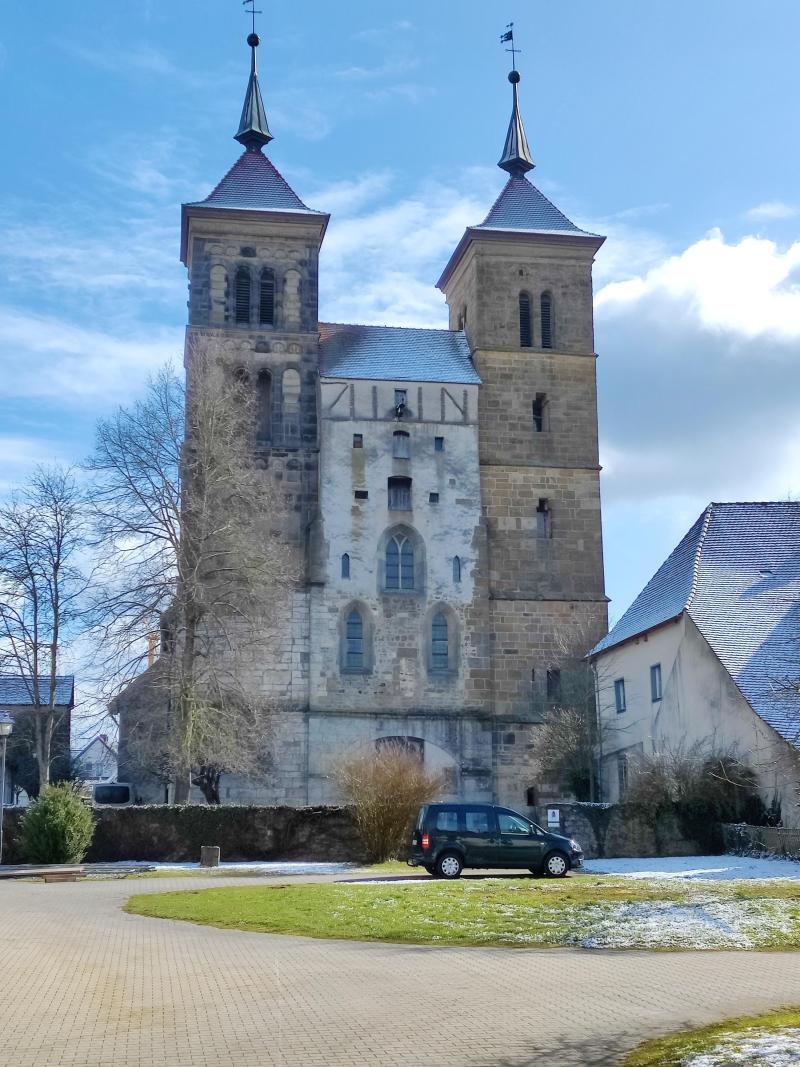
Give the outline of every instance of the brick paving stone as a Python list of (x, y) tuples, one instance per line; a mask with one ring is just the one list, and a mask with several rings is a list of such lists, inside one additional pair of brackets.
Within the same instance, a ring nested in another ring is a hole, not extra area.
[[(317, 1064), (327, 1067), (527, 1067), (546, 1061), (549, 1067), (614, 1064), (622, 1052), (645, 1037), (734, 1015), (800, 1003), (800, 956), (792, 953), (697, 952), (673, 953), (398, 946), (245, 933), (127, 915), (119, 909), (130, 894), (220, 886), (220, 879), (173, 879), (135, 881), (0, 884), (0, 962), (4, 983), (0, 999), (0, 1067), (312, 1067)], [(253, 884), (249, 879), (225, 879), (224, 885)]]

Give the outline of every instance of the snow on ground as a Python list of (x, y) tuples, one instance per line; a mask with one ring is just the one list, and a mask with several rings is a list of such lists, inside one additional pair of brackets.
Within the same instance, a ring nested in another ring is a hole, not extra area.
[[(357, 865), (345, 863), (301, 862), (277, 862), (223, 862), (216, 868), (202, 868), (198, 862), (173, 863), (142, 861), (119, 861), (114, 863), (100, 864), (104, 872), (113, 867), (124, 873), (127, 868), (146, 865), (159, 871), (184, 870), (224, 871), (226, 873), (235, 873), (269, 875), (323, 875), (344, 873), (355, 868)], [(90, 873), (92, 865), (87, 863), (86, 868)]]
[(647, 878), (697, 880), (713, 880), (794, 878), (800, 880), (800, 862), (789, 860), (728, 855), (704, 856), (606, 859), (586, 860), (584, 866), (588, 874), (611, 874), (624, 877), (643, 879)]
[(795, 1067), (800, 1064), (800, 1028), (781, 1028), (773, 1030), (754, 1030), (736, 1034), (720, 1040), (709, 1052), (689, 1056), (681, 1061), (682, 1067)]

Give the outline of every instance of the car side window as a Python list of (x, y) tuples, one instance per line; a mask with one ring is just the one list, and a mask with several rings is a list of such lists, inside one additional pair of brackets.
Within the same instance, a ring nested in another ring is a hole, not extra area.
[(465, 829), (467, 833), (486, 834), (490, 832), (489, 815), (486, 810), (476, 809), (465, 809)]
[(522, 834), (526, 836), (530, 836), (530, 825), (520, 818), (509, 814), (498, 812), (497, 816), (499, 827), (501, 833)]
[(437, 812), (435, 826), (436, 830), (448, 832), (458, 832), (458, 811), (451, 809), (442, 809)]

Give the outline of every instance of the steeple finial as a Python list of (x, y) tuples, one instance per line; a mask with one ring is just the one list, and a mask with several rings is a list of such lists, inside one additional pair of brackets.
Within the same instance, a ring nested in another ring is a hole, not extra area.
[(528, 144), (518, 102), (518, 85), (521, 77), (516, 68), (516, 54), (521, 50), (514, 48), (513, 23), (509, 23), (500, 39), (502, 43), (511, 42), (511, 48), (506, 50), (512, 53), (512, 69), (507, 78), (512, 85), (513, 97), (512, 112), (502, 156), (497, 166), (507, 171), (512, 177), (522, 177), (535, 166)]
[(252, 16), (253, 31), (247, 36), (247, 43), (251, 49), (251, 71), (238, 130), (234, 137), (249, 151), (258, 151), (273, 139), (268, 124), (259, 84), (256, 63), (256, 49), (261, 41), (255, 30), (255, 15), (259, 13), (255, 8), (255, 0), (243, 0), (244, 6), (251, 5), (246, 13)]

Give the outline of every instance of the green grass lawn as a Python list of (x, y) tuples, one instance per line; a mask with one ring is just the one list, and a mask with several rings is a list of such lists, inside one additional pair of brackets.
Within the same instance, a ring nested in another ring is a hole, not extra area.
[(567, 946), (637, 948), (800, 948), (800, 882), (733, 883), (694, 883), (647, 880), (635, 881), (583, 876), (554, 881), (527, 879), (467, 879), (450, 883), (425, 879), (377, 884), (329, 883), (233, 887), (132, 896), (126, 907), (130, 913), (250, 931), (360, 940), (442, 945)]
[[(746, 1048), (746, 1042), (789, 1028), (800, 1028), (800, 1011), (796, 1009), (787, 1009), (759, 1016), (740, 1018), (704, 1028), (650, 1041), (640, 1046), (623, 1058), (619, 1067), (671, 1067), (691, 1061), (694, 1056), (707, 1055), (715, 1062), (714, 1053), (719, 1050), (719, 1065), (730, 1061), (725, 1055), (725, 1046), (732, 1041), (739, 1050)], [(760, 1056), (757, 1050), (752, 1063), (760, 1063)]]

